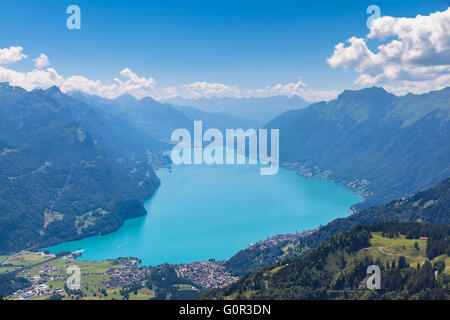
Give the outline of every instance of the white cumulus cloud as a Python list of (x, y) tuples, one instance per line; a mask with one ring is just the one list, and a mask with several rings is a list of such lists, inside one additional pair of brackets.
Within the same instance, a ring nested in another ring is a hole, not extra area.
[(224, 97), (229, 96), (236, 97), (240, 95), (240, 90), (235, 86), (229, 86), (225, 84), (219, 83), (210, 83), (203, 81), (199, 81), (193, 83), (182, 85), (182, 89), (183, 91), (181, 95), (186, 98), (197, 98), (204, 97), (208, 98), (213, 97)]
[[(408, 18), (384, 16), (373, 21), (370, 27), (370, 31), (366, 38), (353, 37), (347, 40), (347, 44), (341, 43), (336, 45), (333, 54), (327, 61), (332, 68), (351, 68), (360, 74), (355, 83), (363, 85), (384, 85), (394, 91), (399, 92), (411, 90), (417, 93), (425, 92), (434, 89), (439, 89), (450, 85), (448, 78), (450, 71), (450, 7), (446, 11), (433, 13), (427, 16), (418, 15), (413, 18)], [(377, 40), (381, 42), (376, 51), (370, 50), (367, 44), (372, 40)]]
[(154, 89), (157, 83), (155, 79), (151, 78), (139, 77), (136, 73), (132, 72), (129, 68), (125, 68), (119, 73), (125, 80), (117, 78), (114, 79), (113, 83), (109, 84), (104, 84), (100, 81), (91, 80), (82, 76), (72, 76), (64, 80), (63, 84), (61, 88), (64, 92), (74, 91), (78, 90), (89, 94), (93, 94), (108, 98), (114, 98), (126, 93), (131, 94), (137, 98), (141, 98), (147, 96), (157, 96), (157, 93)]
[(246, 97), (265, 97), (277, 95), (297, 95), (310, 102), (333, 99), (341, 92), (337, 90), (317, 90), (307, 89), (305, 83), (299, 78), (297, 82), (287, 83), (279, 83), (275, 85), (257, 89), (249, 89), (239, 88), (235, 85), (228, 85), (221, 83), (211, 83), (203, 81), (199, 81), (178, 86), (158, 87), (157, 81), (151, 77), (146, 78), (139, 76), (128, 68), (123, 69), (120, 73), (120, 77), (114, 78), (112, 82), (107, 84), (99, 80), (93, 80), (80, 75), (65, 77), (61, 75), (53, 68), (45, 68), (45, 63), (39, 64), (35, 58), (36, 68), (29, 72), (19, 72), (12, 69), (0, 66), (0, 82), (7, 82), (12, 85), (22, 87), (29, 91), (38, 88), (46, 89), (52, 86), (57, 86), (64, 92), (79, 91), (112, 99), (124, 94), (130, 94), (139, 99), (147, 96), (157, 99), (167, 99), (179, 96), (189, 98), (233, 97), (237, 98)]
[(297, 82), (293, 82), (284, 84), (283, 83), (279, 83), (273, 86), (267, 86), (261, 89), (251, 89), (247, 91), (247, 96), (251, 96), (264, 97), (278, 95), (284, 95), (291, 96), (295, 95), (299, 96), (305, 100), (311, 102), (324, 101), (322, 100), (328, 101), (333, 99), (337, 97), (341, 91), (337, 90), (315, 90), (307, 88), (307, 86), (299, 76)]
[(107, 98), (114, 98), (126, 93), (131, 94), (138, 98), (149, 96), (158, 97), (158, 93), (155, 90), (156, 83), (155, 79), (140, 77), (127, 68), (123, 69), (120, 73), (123, 79), (115, 78), (111, 84), (105, 84), (98, 80), (91, 80), (82, 76), (76, 75), (66, 78), (61, 75), (53, 68), (39, 69), (35, 69), (29, 72), (20, 72), (4, 67), (0, 66), (0, 82), (8, 82), (12, 85), (22, 87), (27, 90), (32, 90), (36, 88), (48, 88), (52, 86), (58, 86), (63, 92), (80, 91), (90, 94), (94, 94)]
[(22, 73), (24, 72), (18, 72), (4, 67), (0, 67), (0, 82), (8, 82), (14, 86), (19, 86), (29, 91), (38, 88), (48, 88), (55, 85), (61, 87), (65, 79), (55, 71), (52, 67), (45, 70), (40, 70), (36, 69), (30, 72)]
[(23, 48), (19, 46), (15, 47), (12, 46), (9, 48), (0, 49), (0, 64), (4, 65), (14, 63), (27, 58), (27, 57), (23, 52)]
[(32, 60), (35, 62), (35, 66), (37, 69), (41, 69), (50, 65), (50, 62), (48, 58), (45, 54), (41, 53), (39, 57)]
[(183, 85), (180, 91), (170, 86), (170, 93), (171, 97), (178, 96), (185, 98), (191, 98), (195, 99), (199, 98), (222, 97), (232, 97), (236, 98), (247, 97), (266, 97), (278, 95), (285, 95), (290, 96), (297, 95), (310, 102), (335, 99), (341, 91), (337, 90), (318, 90), (308, 89), (306, 84), (299, 77), (296, 82), (286, 83), (279, 83), (272, 86), (267, 86), (263, 88), (249, 89), (243, 88), (239, 88), (235, 85), (228, 85), (220, 83), (210, 83), (202, 81)]

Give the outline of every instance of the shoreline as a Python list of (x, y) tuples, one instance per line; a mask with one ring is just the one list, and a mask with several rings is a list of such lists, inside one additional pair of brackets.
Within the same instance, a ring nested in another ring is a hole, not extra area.
[[(296, 175), (302, 177), (310, 179), (320, 180), (324, 180), (332, 182), (340, 185), (344, 187), (353, 193), (358, 195), (362, 200), (360, 203), (362, 203), (366, 202), (369, 197), (373, 196), (373, 192), (367, 191), (367, 186), (370, 186), (370, 181), (366, 179), (362, 178), (358, 178), (349, 182), (344, 179), (335, 180), (329, 177), (332, 173), (331, 170), (322, 170), (316, 166), (312, 170), (306, 163), (294, 162), (283, 162), (279, 165), (284, 169), (292, 171), (296, 171)], [(347, 210), (351, 215), (355, 214), (359, 211), (355, 207), (358, 203), (349, 207)]]
[[(226, 260), (230, 259), (240, 251), (249, 249), (253, 246), (257, 246), (260, 244), (267, 244), (270, 242), (277, 242), (280, 238), (286, 241), (292, 238), (298, 239), (306, 236), (311, 234), (316, 231), (322, 227), (322, 225), (318, 225), (320, 226), (307, 229), (300, 232), (290, 233), (281, 233), (270, 236), (267, 236), (267, 239), (258, 241), (256, 244), (251, 243), (247, 243), (240, 248), (236, 249)], [(94, 237), (98, 237), (110, 234), (116, 232), (122, 228), (126, 222), (135, 218), (140, 218), (145, 217), (148, 213), (146, 208), (146, 213), (138, 217), (134, 217), (130, 219), (124, 219), (123, 223), (116, 229), (110, 232), (82, 237), (75, 239), (66, 241), (42, 248), (37, 249), (47, 249), (54, 246), (68, 242), (72, 242)], [(164, 169), (169, 171), (172, 169), (172, 165), (168, 164), (165, 164), (154, 168), (156, 174), (160, 169)], [(164, 181), (160, 181), (160, 184), (153, 194), (146, 200), (143, 205), (149, 201), (152, 201)], [(199, 262), (197, 261), (190, 262), (178, 262), (173, 264), (178, 264), (182, 263), (186, 264)], [(347, 209), (347, 213), (353, 214), (351, 207)], [(281, 167), (286, 170), (291, 171), (289, 167), (283, 166)], [(100, 259), (98, 260), (86, 260), (89, 261), (101, 261), (105, 259)], [(329, 182), (335, 183), (333, 180), (327, 179)], [(330, 221), (326, 221), (325, 224), (326, 224), (333, 220), (332, 218)], [(159, 264), (147, 264), (150, 266)], [(113, 259), (116, 257), (111, 257), (108, 259)], [(160, 176), (157, 177), (161, 180)], [(80, 260), (84, 258), (81, 257)]]

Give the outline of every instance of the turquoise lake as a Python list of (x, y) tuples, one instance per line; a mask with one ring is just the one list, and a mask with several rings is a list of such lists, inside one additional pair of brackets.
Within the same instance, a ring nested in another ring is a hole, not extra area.
[(212, 258), (219, 260), (227, 259), (251, 244), (271, 236), (315, 228), (320, 225), (324, 225), (336, 218), (348, 216), (348, 208), (362, 199), (342, 186), (329, 181), (308, 179), (297, 176), (295, 172), (280, 168), (278, 174), (271, 176), (263, 176), (259, 174), (259, 167), (255, 165), (236, 166), (182, 165), (174, 165), (171, 170), (162, 168), (156, 172), (161, 180), (161, 185), (154, 196), (145, 203), (148, 214), (143, 217), (129, 220), (117, 231), (107, 235), (87, 238), (79, 241), (68, 242), (49, 248), (52, 253), (67, 250), (74, 251), (80, 248), (84, 250), (81, 260), (100, 260), (130, 256), (141, 258), (144, 265), (157, 265), (163, 263), (186, 263), (205, 260)]

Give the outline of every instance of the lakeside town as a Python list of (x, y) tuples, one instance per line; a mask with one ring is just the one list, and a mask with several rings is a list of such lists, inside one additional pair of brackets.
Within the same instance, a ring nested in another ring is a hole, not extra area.
[(216, 261), (212, 259), (208, 261), (196, 262), (188, 264), (177, 265), (176, 269), (180, 277), (188, 279), (195, 283), (197, 283), (204, 288), (210, 289), (225, 286), (237, 281), (239, 277), (231, 275), (230, 273), (225, 270), (225, 261)]
[[(102, 261), (82, 261), (83, 250), (72, 252), (63, 252), (56, 254), (45, 252), (22, 251), (13, 255), (0, 257), (0, 275), (14, 274), (28, 281), (28, 285), (13, 292), (5, 298), (19, 300), (64, 299), (143, 299), (163, 298), (177, 295), (178, 291), (197, 293), (209, 289), (224, 287), (239, 280), (239, 277), (228, 272), (225, 266), (226, 261), (209, 260), (183, 264), (165, 264), (157, 266), (143, 266), (140, 259), (131, 257), (114, 259)], [(263, 250), (269, 247), (292, 244), (299, 240), (312, 234), (322, 227), (306, 231), (274, 236), (250, 245), (244, 250)], [(71, 266), (76, 266), (80, 268), (81, 282), (81, 291), (68, 289), (67, 281), (71, 275), (67, 270)]]
[(318, 231), (322, 226), (317, 227), (317, 228), (300, 232), (279, 235), (271, 237), (270, 237), (265, 240), (260, 241), (254, 244), (250, 244), (248, 247), (249, 250), (259, 249), (263, 249), (267, 247), (274, 246), (276, 246), (282, 243), (293, 243), (302, 238), (309, 236), (314, 233)]
[[(180, 291), (190, 291), (198, 293), (203, 290), (225, 286), (240, 279), (225, 271), (224, 261), (217, 262), (213, 260), (176, 265), (166, 264), (155, 266), (141, 266), (142, 260), (131, 257), (100, 261), (82, 261), (82, 251), (70, 252), (56, 254), (40, 252), (23, 251), (14, 255), (4, 256), (0, 263), (0, 276), (14, 275), (23, 280), (27, 285), (9, 294), (5, 299), (16, 300), (71, 299), (151, 299), (157, 297), (157, 293), (165, 290), (169, 292)], [(71, 274), (67, 271), (70, 266), (80, 267), (80, 290), (73, 290), (68, 288), (67, 283)], [(172, 271), (177, 279), (168, 280)]]

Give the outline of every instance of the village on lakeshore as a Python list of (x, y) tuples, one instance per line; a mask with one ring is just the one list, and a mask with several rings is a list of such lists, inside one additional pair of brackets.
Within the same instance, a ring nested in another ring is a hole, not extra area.
[[(155, 298), (159, 293), (163, 292), (165, 274), (173, 273), (178, 278), (173, 281), (171, 290), (182, 291), (188, 291), (197, 294), (202, 290), (224, 286), (240, 279), (226, 272), (222, 261), (217, 262), (214, 260), (177, 265), (166, 264), (154, 267), (140, 266), (141, 260), (137, 258), (121, 258), (103, 261), (87, 261), (79, 260), (83, 251), (67, 252), (56, 254), (45, 252), (22, 251), (8, 256), (0, 256), (0, 275), (14, 274), (19, 278), (25, 278), (30, 283), (27, 287), (17, 290), (5, 298), (13, 300), (77, 299), (115, 299), (146, 300)], [(74, 265), (81, 269), (81, 290), (70, 290), (66, 283), (71, 274), (67, 272), (67, 268)], [(158, 274), (159, 278), (154, 275)]]

